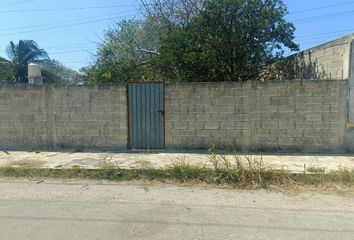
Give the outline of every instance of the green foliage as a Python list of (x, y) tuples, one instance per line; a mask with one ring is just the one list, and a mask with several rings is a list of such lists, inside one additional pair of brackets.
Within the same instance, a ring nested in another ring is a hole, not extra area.
[(153, 70), (151, 70), (154, 63), (153, 57), (157, 55), (157, 49), (159, 45), (159, 34), (157, 30), (158, 26), (148, 18), (144, 21), (134, 20), (128, 20), (120, 22), (106, 32), (104, 42), (99, 46), (98, 50), (96, 63), (89, 67), (82, 69), (85, 81), (91, 83), (105, 83), (120, 82), (152, 80), (156, 77)]
[(27, 65), (32, 62), (42, 63), (49, 60), (48, 53), (44, 50), (39, 48), (38, 44), (32, 40), (20, 40), (17, 45), (11, 41), (9, 46), (7, 47), (6, 52), (14, 70), (14, 82), (21, 83), (27, 83), (28, 68)]
[[(133, 169), (121, 169), (115, 162), (103, 161), (99, 163), (99, 169), (86, 169), (76, 165), (72, 166), (70, 169), (53, 169), (43, 168), (43, 161), (31, 160), (16, 161), (7, 166), (0, 167), (0, 177), (54, 178), (71, 179), (88, 179), (118, 181), (146, 180), (153, 181), (157, 180), (163, 182), (169, 181), (173, 183), (177, 182), (188, 183), (202, 183), (240, 188), (268, 188), (271, 186), (285, 187), (304, 186), (313, 186), (330, 187), (334, 185), (338, 185), (351, 188), (354, 186), (354, 169), (345, 169), (325, 172), (319, 169), (312, 168), (312, 172), (296, 173), (292, 173), (283, 169), (275, 169), (265, 166), (262, 159), (236, 153), (231, 157), (216, 153), (215, 146), (209, 149), (208, 161), (203, 164), (196, 164), (186, 163), (183, 158), (172, 162), (171, 165), (164, 168), (154, 168), (144, 160), (145, 163), (140, 167)], [(59, 168), (63, 166), (57, 166)]]
[(276, 170), (265, 168), (261, 161), (243, 156), (239, 156), (235, 155), (235, 161), (228, 160), (221, 156), (217, 156), (214, 160), (219, 162), (216, 169), (211, 168), (206, 165), (201, 166), (188, 164), (182, 161), (174, 162), (170, 167), (163, 169), (148, 168), (130, 169), (120, 169), (119, 167), (105, 166), (100, 169), (86, 169), (75, 166), (70, 169), (51, 169), (41, 168), (35, 165), (27, 165), (24, 163), (18, 167), (14, 166), (0, 167), (0, 177), (40, 178), (73, 179), (88, 179), (118, 181), (128, 181), (143, 180), (167, 182), (202, 183), (240, 188), (267, 188), (274, 186), (291, 188), (295, 186), (318, 186), (322, 187), (340, 186), (352, 188), (354, 185), (354, 170), (342, 170), (325, 173), (315, 173), (311, 174), (293, 173), (283, 170)]
[(283, 57), (285, 48), (293, 51), (298, 50), (297, 45), (293, 42), (295, 27), (284, 19), (288, 11), (282, 0), (141, 0), (145, 18), (141, 20), (125, 20), (117, 23), (105, 33), (104, 41), (98, 47), (95, 63), (90, 66), (81, 69), (82, 77), (77, 73), (54, 60), (49, 60), (48, 54), (32, 40), (20, 40), (18, 44), (11, 42), (7, 50), (8, 57), (11, 63), (4, 64), (0, 58), (0, 81), (10, 81), (18, 83), (27, 83), (27, 66), (29, 62), (37, 62), (41, 63), (46, 83), (56, 83), (75, 84), (84, 82), (91, 83), (108, 83), (138, 81), (229, 81), (256, 80), (263, 69)]
[(184, 0), (154, 0), (148, 1), (142, 0), (143, 14), (148, 17), (142, 20), (128, 20), (122, 21), (106, 32), (104, 42), (98, 47), (97, 60), (95, 64), (82, 70), (87, 82), (94, 83), (165, 80), (172, 81), (237, 81), (257, 79), (264, 68), (270, 64), (282, 58), (286, 48), (292, 51), (298, 50), (298, 46), (293, 42), (295, 27), (284, 19), (288, 11), (282, 0)]
[(81, 77), (79, 73), (63, 65), (63, 64), (56, 60), (50, 60), (41, 64), (42, 73), (44, 78), (44, 83), (49, 84), (55, 83), (56, 84), (78, 84), (82, 83)]
[(80, 76), (77, 72), (65, 66), (56, 60), (50, 60), (45, 50), (39, 48), (37, 44), (32, 40), (20, 40), (18, 44), (11, 42), (7, 49), (7, 54), (10, 60), (9, 61), (0, 57), (0, 81), (7, 83), (27, 83), (28, 67), (28, 63), (32, 62), (36, 62), (40, 64), (42, 71), (42, 75), (44, 79), (44, 83), (49, 84), (53, 83), (60, 84), (78, 84), (82, 83)]
[(11, 63), (5, 59), (0, 57), (0, 83), (3, 83), (12, 82), (14, 77), (14, 69)]
[(191, 22), (193, 18), (199, 14), (203, 9), (207, 0), (140, 0), (142, 7), (144, 16), (149, 16), (147, 18), (158, 24), (159, 28), (160, 37), (164, 37), (168, 35), (168, 34), (184, 27)]
[(236, 81), (256, 79), (263, 68), (283, 56), (285, 47), (291, 50), (298, 50), (297, 45), (293, 42), (295, 27), (284, 19), (287, 12), (282, 0), (220, 0), (218, 1), (207, 1), (203, 10), (188, 24), (180, 30), (173, 32), (163, 39), (159, 50), (158, 65), (163, 76), (170, 80), (185, 81)]
[(85, 82), (92, 83), (114, 83), (121, 82), (138, 81), (142, 78), (144, 70), (144, 66), (140, 65), (136, 59), (130, 58), (125, 58), (127, 59), (122, 59), (118, 62), (114, 61), (109, 61), (108, 59), (101, 61), (99, 61), (94, 65), (90, 67), (81, 69)]

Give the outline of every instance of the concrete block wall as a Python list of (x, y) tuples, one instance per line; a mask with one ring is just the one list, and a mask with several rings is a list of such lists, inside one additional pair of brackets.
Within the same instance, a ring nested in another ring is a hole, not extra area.
[(354, 38), (354, 34), (353, 34), (328, 42), (290, 56), (285, 59), (274, 64), (263, 70), (260, 77), (265, 80), (298, 80), (300, 79), (305, 80), (342, 80), (349, 79), (350, 75), (351, 55), (352, 42)]
[[(326, 80), (308, 81), (295, 81), (212, 83), (175, 83), (165, 84), (165, 138), (166, 148), (207, 148), (214, 144), (221, 147), (250, 150), (272, 150), (317, 152), (321, 151), (336, 152), (343, 152), (353, 144), (346, 128), (348, 121), (350, 102), (347, 98), (350, 84), (347, 80)], [(28, 85), (0, 87), (0, 148), (73, 148), (126, 149), (128, 138), (128, 117), (126, 84), (116, 85), (86, 86), (34, 86)]]
[(350, 71), (348, 87), (348, 108), (349, 108), (348, 112), (348, 116), (347, 137), (347, 142), (348, 150), (352, 152), (354, 152), (354, 50), (353, 43), (352, 41), (351, 48), (351, 54), (350, 67)]
[(290, 81), (276, 82), (256, 83), (200, 83), (170, 84), (166, 85), (166, 146), (173, 148), (206, 148), (213, 144), (237, 149), (254, 150), (267, 150), (300, 151), (314, 152), (321, 151), (342, 152), (346, 150), (345, 137), (345, 127), (347, 119), (347, 105), (346, 98), (348, 81)]
[(48, 134), (53, 134), (52, 140), (55, 147), (73, 147), (106, 148), (110, 149), (117, 148), (126, 148), (128, 135), (126, 84), (119, 85), (81, 86), (59, 86), (50, 88), (53, 96), (51, 116), (53, 122), (53, 126), (49, 128)]
[(252, 139), (251, 143), (254, 150), (276, 150), (318, 152), (344, 152), (346, 147), (345, 136), (345, 127), (347, 120), (347, 104), (346, 100), (347, 92), (347, 81), (288, 81), (286, 82), (278, 82), (258, 83), (253, 86), (254, 91), (253, 104), (254, 105), (251, 129), (253, 129)]
[(45, 98), (45, 93), (42, 87), (31, 87), (27, 85), (18, 86), (0, 87), (0, 146), (4, 148), (12, 147), (16, 148), (26, 146), (45, 146), (47, 142), (46, 124), (47, 120)]
[(74, 148), (98, 148), (111, 149), (126, 148), (128, 131), (127, 126), (127, 111), (126, 84), (121, 85), (83, 86), (57, 86), (53, 85), (39, 86), (28, 85), (14, 86), (4, 86), (0, 88), (0, 147), (5, 148), (25, 148), (42, 147), (55, 148), (59, 147)]
[(250, 93), (251, 91), (249, 83), (181, 83), (177, 84), (167, 84), (165, 89), (166, 93), (165, 97), (166, 115), (166, 147), (206, 148), (214, 144), (218, 146), (233, 146), (248, 147), (250, 144), (250, 132), (249, 128), (250, 110)]
[(343, 79), (348, 79), (349, 75), (350, 55), (351, 43), (353, 39), (353, 35), (349, 35), (339, 39), (323, 44), (307, 50), (301, 53), (296, 55), (295, 74), (295, 79), (319, 79), (324, 80)]

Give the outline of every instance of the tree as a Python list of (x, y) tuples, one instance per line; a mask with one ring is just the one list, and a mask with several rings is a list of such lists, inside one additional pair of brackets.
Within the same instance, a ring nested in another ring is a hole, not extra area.
[(156, 67), (156, 58), (159, 53), (160, 41), (168, 36), (167, 35), (187, 24), (192, 18), (198, 14), (205, 0), (150, 0), (152, 1), (141, 0), (142, 7), (145, 18), (142, 20), (124, 20), (117, 23), (107, 31), (103, 42), (99, 45), (95, 63), (91, 66), (81, 69), (83, 73), (85, 81), (90, 83), (105, 82), (151, 81), (157, 80), (161, 80), (158, 69)]
[(5, 59), (0, 57), (0, 82), (6, 82), (4, 83), (10, 82), (12, 81), (14, 74), (14, 70), (12, 65), (9, 61)]
[(81, 84), (82, 82), (80, 74), (76, 71), (63, 65), (63, 64), (58, 61), (54, 59), (52, 59), (41, 64), (42, 74), (44, 78), (44, 83), (49, 84), (55, 83), (56, 84)]
[(158, 62), (160, 71), (167, 79), (183, 81), (231, 81), (252, 80), (256, 79), (263, 68), (268, 65), (283, 57), (285, 47), (295, 52), (299, 47), (293, 42), (295, 27), (284, 19), (288, 11), (282, 0), (210, 0), (205, 3), (204, 9), (185, 26), (169, 34), (161, 43), (159, 50)]
[(286, 47), (292, 51), (298, 50), (297, 45), (293, 42), (295, 27), (284, 19), (287, 10), (282, 0), (145, 0), (141, 0), (145, 19), (141, 20), (126, 20), (118, 23), (106, 32), (104, 42), (98, 46), (97, 59), (92, 66), (82, 69), (86, 80), (91, 83), (102, 82), (120, 82), (148, 80), (193, 81), (235, 81), (257, 79), (262, 69), (282, 58)]
[(143, 13), (146, 17), (151, 19), (159, 24), (161, 33), (165, 35), (175, 31), (184, 27), (196, 16), (198, 16), (203, 9), (206, 2), (206, 0), (140, 0), (143, 9)]
[(84, 75), (85, 81), (90, 83), (105, 82), (117, 82), (140, 81), (146, 79), (152, 80), (155, 78), (151, 66), (153, 63), (153, 57), (158, 54), (157, 50), (159, 46), (159, 36), (155, 22), (148, 18), (143, 21), (141, 20), (125, 20), (117, 23), (105, 33), (105, 37), (104, 42), (99, 45), (97, 55), (97, 60), (92, 66), (81, 69)]
[(20, 40), (17, 45), (11, 41), (9, 46), (7, 47), (6, 52), (15, 72), (14, 81), (18, 83), (27, 83), (28, 67), (28, 63), (33, 62), (42, 63), (49, 60), (48, 53), (44, 50), (39, 48), (38, 44), (32, 40)]

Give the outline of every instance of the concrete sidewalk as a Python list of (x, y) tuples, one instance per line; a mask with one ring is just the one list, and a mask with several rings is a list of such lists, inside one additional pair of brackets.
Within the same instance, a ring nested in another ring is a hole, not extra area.
[[(202, 164), (206, 163), (210, 165), (208, 158), (208, 151), (187, 151), (183, 152), (177, 151), (173, 152), (169, 151), (157, 152), (143, 152), (139, 151), (125, 152), (83, 152), (57, 151), (37, 152), (15, 151), (0, 151), (0, 166), (24, 166), (31, 167), (67, 169), (77, 166), (89, 169), (96, 169), (104, 167), (107, 163), (123, 169), (144, 168), (152, 167), (153, 168), (163, 168), (168, 166), (174, 161), (178, 161), (182, 160), (186, 163), (193, 164)], [(295, 172), (303, 172), (305, 168), (322, 168), (326, 171), (345, 169), (354, 170), (354, 155), (326, 155), (304, 154), (253, 154), (248, 156), (263, 161), (265, 166), (274, 169), (286, 169)], [(234, 156), (230, 154), (223, 154), (233, 162)], [(243, 155), (243, 160), (246, 161)]]

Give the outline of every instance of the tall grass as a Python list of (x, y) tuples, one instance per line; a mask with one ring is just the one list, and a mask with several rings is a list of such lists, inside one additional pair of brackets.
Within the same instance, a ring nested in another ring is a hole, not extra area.
[(310, 171), (298, 174), (292, 173), (286, 170), (276, 170), (266, 167), (263, 162), (262, 158), (258, 159), (245, 155), (234, 154), (230, 159), (223, 155), (216, 154), (215, 149), (210, 149), (208, 156), (208, 161), (203, 164), (195, 165), (186, 163), (183, 159), (174, 162), (168, 167), (161, 169), (155, 169), (151, 167), (146, 168), (128, 169), (121, 169), (117, 166), (108, 162), (104, 162), (100, 163), (100, 169), (85, 169), (78, 167), (74, 167), (70, 169), (47, 169), (32, 167), (21, 166), (17, 167), (4, 167), (0, 168), (0, 177), (52, 178), (90, 179), (116, 181), (145, 180), (157, 180), (163, 182), (167, 181), (185, 183), (185, 182), (204, 183), (216, 185), (229, 186), (237, 188), (266, 188), (272, 185), (280, 186), (299, 185), (313, 185), (340, 184), (352, 187), (354, 184), (354, 170), (342, 170), (329, 172), (325, 173), (322, 169), (311, 168)]

